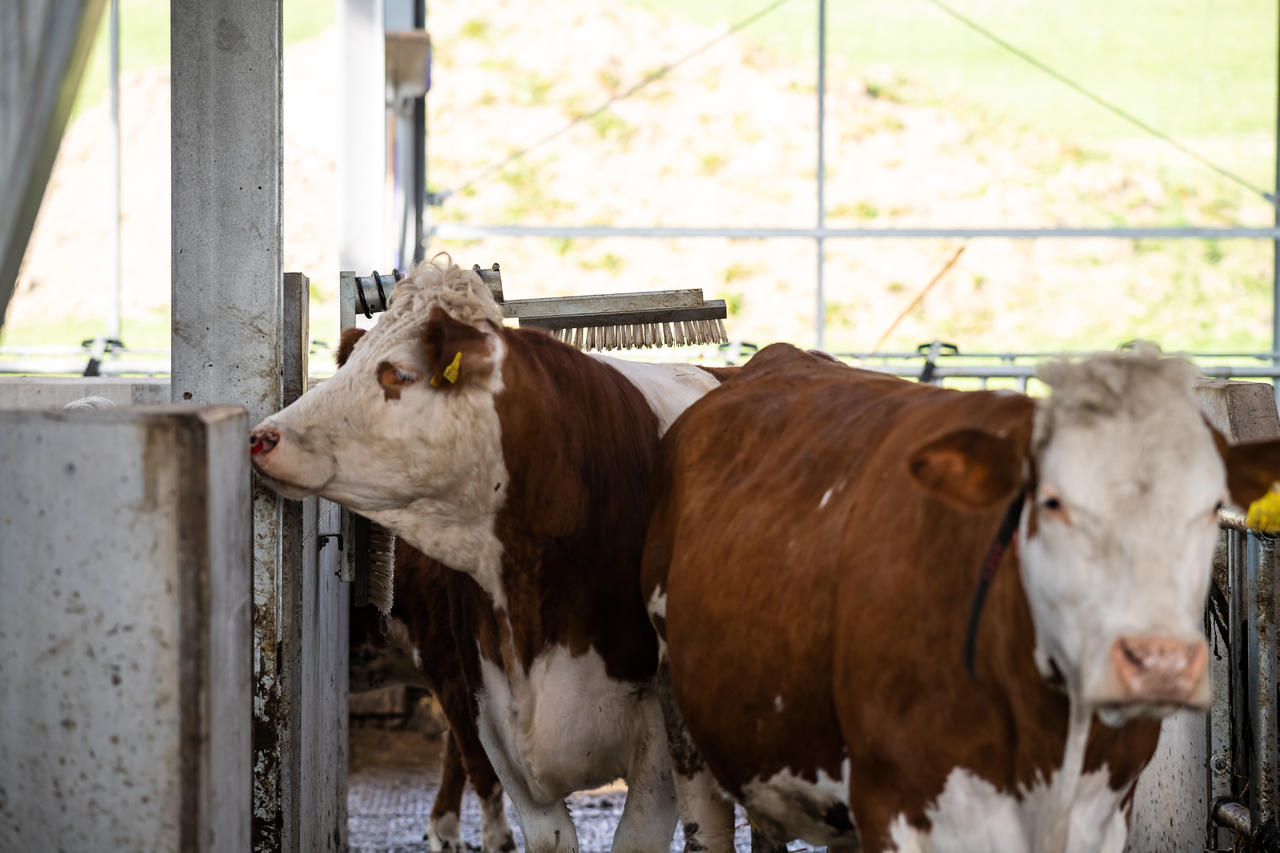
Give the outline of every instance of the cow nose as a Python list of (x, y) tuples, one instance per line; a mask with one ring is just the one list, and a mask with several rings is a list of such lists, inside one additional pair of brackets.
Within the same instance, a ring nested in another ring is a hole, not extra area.
[(1206, 672), (1207, 660), (1207, 646), (1203, 639), (1190, 641), (1165, 637), (1119, 637), (1113, 645), (1111, 655), (1113, 665), (1126, 700), (1191, 704), (1196, 697)]
[(252, 431), (250, 437), (250, 456), (262, 458), (269, 454), (279, 442), (280, 438), (279, 432), (275, 427), (265, 426), (259, 426)]

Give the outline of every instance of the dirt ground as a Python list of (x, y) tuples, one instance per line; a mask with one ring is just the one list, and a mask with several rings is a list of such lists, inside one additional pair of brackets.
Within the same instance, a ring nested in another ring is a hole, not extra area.
[[(429, 848), (423, 837), (440, 777), (441, 740), (424, 737), (415, 731), (353, 725), (350, 730), (350, 762), (348, 782), (349, 844), (350, 853), (425, 853)], [(569, 801), (582, 853), (609, 851), (611, 839), (624, 804), (626, 789), (620, 781), (612, 786), (572, 795)], [(473, 850), (480, 849), (479, 801), (469, 787), (464, 797), (461, 819), (463, 839)], [(750, 851), (749, 829), (743, 813), (739, 810), (737, 824), (737, 850)], [(508, 815), (518, 844), (524, 845), (512, 810), (508, 802)], [(671, 851), (683, 850), (683, 834), (677, 829)], [(813, 848), (797, 842), (790, 845), (790, 851), (807, 851)]]

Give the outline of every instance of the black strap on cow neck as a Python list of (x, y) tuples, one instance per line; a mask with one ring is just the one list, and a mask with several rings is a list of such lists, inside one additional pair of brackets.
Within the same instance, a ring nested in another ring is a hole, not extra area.
[(964, 665), (971, 677), (975, 677), (974, 661), (978, 627), (983, 607), (991, 582), (1000, 563), (1017, 529), (1025, 499), (1025, 490), (1020, 490), (1008, 507), (999, 528), (986, 553), (977, 586), (972, 599), (963, 650)]

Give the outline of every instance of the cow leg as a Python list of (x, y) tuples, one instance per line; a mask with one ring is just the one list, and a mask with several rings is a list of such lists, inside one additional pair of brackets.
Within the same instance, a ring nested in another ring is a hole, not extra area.
[(636, 738), (636, 747), (626, 777), (628, 791), (623, 812), (613, 838), (612, 850), (616, 852), (669, 850), (677, 819), (676, 796), (666, 744), (665, 727), (661, 706), (656, 696), (649, 695), (640, 702), (639, 710), (644, 722), (644, 728)]
[[(473, 721), (468, 718), (458, 727), (461, 759), (480, 801), (481, 809), (481, 837), (482, 853), (509, 853), (517, 849), (507, 817), (502, 786), (480, 741)], [(466, 746), (460, 745), (465, 740)]]
[(431, 853), (463, 850), (460, 835), (460, 813), (461, 801), (467, 777), (462, 761), (461, 753), (452, 734), (446, 731), (444, 741), (442, 777), (433, 806), (424, 838), (428, 840)]
[(535, 800), (523, 777), (507, 756), (504, 745), (487, 716), (482, 709), (477, 722), (480, 740), (496, 774), (513, 805), (524, 840), (526, 853), (578, 853), (578, 841), (575, 828), (564, 800), (543, 807)]
[(752, 823), (751, 830), (751, 847), (752, 853), (786, 853), (788, 845), (784, 842), (777, 842), (760, 830)]
[(734, 853), (734, 810), (732, 801), (713, 776), (694, 745), (672, 694), (667, 663), (663, 660), (654, 679), (664, 718), (677, 798), (677, 812), (685, 834), (685, 852)]

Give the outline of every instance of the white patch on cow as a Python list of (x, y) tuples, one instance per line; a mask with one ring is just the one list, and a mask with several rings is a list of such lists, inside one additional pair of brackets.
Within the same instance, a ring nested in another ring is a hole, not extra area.
[[(1052, 663), (1066, 680), (1069, 691), (1094, 709), (1127, 699), (1112, 664), (1112, 648), (1118, 638), (1156, 638), (1203, 644), (1203, 609), (1217, 533), (1215, 505), (1225, 494), (1225, 468), (1190, 387), (1195, 370), (1184, 362), (1127, 355), (1096, 358), (1073, 365), (1054, 364), (1041, 369), (1054, 394), (1036, 409), (1033, 444), (1040, 491), (1029, 499), (1040, 503), (1036, 536), (1029, 535), (1030, 505), (1024, 512), (1019, 537), (1021, 571), (1036, 632), (1037, 662), (1047, 677)], [(1133, 705), (1108, 712), (1107, 722), (1116, 724), (1137, 713), (1164, 713), (1172, 709)], [(1190, 699), (1199, 705), (1208, 703), (1207, 676)]]
[(431, 853), (443, 853), (447, 851), (454, 853), (465, 850), (461, 841), (459, 815), (455, 812), (448, 812), (438, 818), (431, 817), (428, 822), (426, 835)]
[(824, 509), (833, 494), (834, 488), (828, 488), (821, 498), (819, 505), (819, 509)]
[[(661, 713), (655, 696), (639, 696), (633, 684), (608, 678), (603, 659), (593, 648), (575, 657), (565, 646), (554, 646), (537, 656), (528, 670), (505, 668), (481, 655), (482, 688), (477, 695), (479, 736), (516, 810), (529, 849), (564, 849), (572, 825), (562, 799), (573, 791), (598, 787), (623, 776), (643, 802), (636, 806), (640, 815), (650, 812), (660, 822), (662, 797), (672, 798)], [(630, 849), (632, 840), (622, 837), (624, 822), (635, 834), (652, 830), (653, 822), (636, 817), (620, 823), (614, 849)], [(671, 802), (667, 839), (674, 827), (674, 806)], [(623, 817), (632, 809), (630, 793)]]
[(481, 839), (482, 853), (505, 853), (516, 849), (511, 829), (507, 818), (502, 788), (498, 788), (487, 798), (481, 800)]
[[(931, 827), (924, 831), (911, 826), (903, 815), (898, 815), (890, 825), (891, 850), (901, 853), (956, 853), (979, 850), (995, 853), (1053, 853), (1054, 847), (1040, 841), (1052, 828), (1041, 824), (1057, 811), (1055, 789), (1059, 786), (1062, 770), (1056, 771), (1049, 785), (1040, 780), (1029, 790), (1023, 789), (1018, 797), (999, 791), (989, 782), (958, 766), (949, 774), (942, 794), (926, 812)], [(1058, 853), (1121, 853), (1127, 840), (1127, 822), (1120, 805), (1125, 793), (1109, 789), (1109, 772), (1105, 766), (1079, 777), (1070, 806), (1067, 838)]]
[(811, 781), (802, 774), (787, 768), (780, 770), (767, 779), (755, 778), (743, 786), (743, 803), (754, 820), (764, 820), (779, 827), (785, 837), (801, 838), (812, 844), (826, 845), (847, 843), (852, 839), (825, 822), (814, 817), (828, 814), (833, 809), (848, 809), (848, 783), (850, 763), (847, 758), (842, 762), (840, 778), (833, 778), (820, 768), (816, 773), (816, 781)]
[(775, 696), (774, 701), (774, 706), (777, 713), (783, 713), (785, 706), (784, 700), (780, 694)]
[(664, 587), (656, 586), (651, 594), (647, 607), (648, 612), (651, 616), (663, 619), (666, 617), (666, 606), (667, 598)]
[[(651, 622), (657, 619), (665, 620), (667, 597), (663, 586), (655, 586), (650, 596), (647, 609)], [(659, 661), (667, 660), (667, 647), (664, 634), (657, 631)]]
[(686, 409), (709, 391), (719, 385), (719, 380), (705, 370), (686, 364), (631, 361), (593, 353), (593, 357), (617, 370), (641, 392), (657, 418), (659, 435), (663, 435), (670, 426)]

